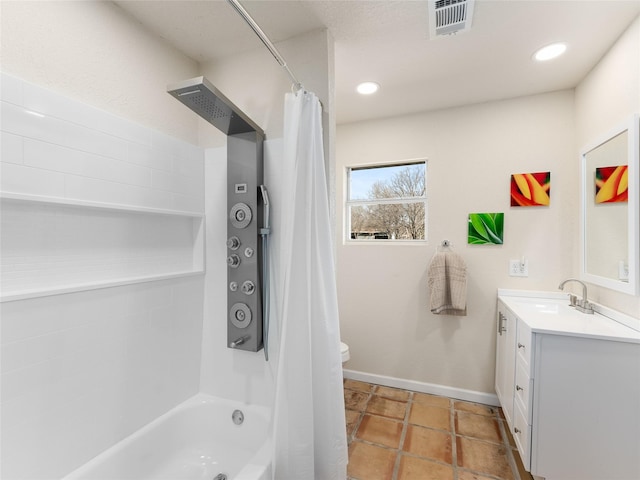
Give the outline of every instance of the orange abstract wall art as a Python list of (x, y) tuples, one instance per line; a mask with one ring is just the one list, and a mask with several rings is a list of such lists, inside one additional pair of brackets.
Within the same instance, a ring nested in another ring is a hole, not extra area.
[(595, 203), (603, 203), (628, 202), (628, 165), (622, 165), (620, 166), (597, 167), (595, 173)]
[(515, 174), (511, 175), (511, 206), (548, 206), (550, 203), (550, 172), (539, 172), (535, 173), (531, 173)]

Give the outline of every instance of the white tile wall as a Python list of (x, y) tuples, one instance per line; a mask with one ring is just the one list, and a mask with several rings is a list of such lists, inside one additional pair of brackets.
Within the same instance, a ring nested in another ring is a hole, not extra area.
[(203, 294), (201, 278), (186, 278), (180, 280), (156, 282), (6, 303), (0, 305), (2, 320), (2, 402), (0, 406), (2, 426), (2, 479), (59, 478), (106, 448), (198, 391)]
[(2, 148), (0, 188), (5, 192), (49, 195), (77, 199), (167, 209), (181, 210), (187, 208), (189, 212), (204, 213), (204, 184), (203, 149), (89, 106), (5, 74), (1, 74), (0, 116), (2, 120)]
[[(0, 351), (1, 479), (59, 478), (198, 391), (203, 311), (203, 277), (192, 277), (0, 303)], [(37, 195), (202, 213), (204, 209), (203, 150), (2, 73), (0, 106), (1, 130), (0, 186), (3, 192)], [(194, 225), (186, 218), (93, 211), (53, 205), (31, 205), (2, 200), (2, 282), (16, 288), (44, 281), (68, 281), (73, 273), (81, 282), (84, 274), (127, 275), (140, 270), (179, 269), (193, 260), (190, 240)]]
[(50, 170), (85, 177), (96, 178), (111, 182), (146, 187), (150, 187), (153, 169), (111, 158), (53, 144), (28, 138), (24, 140), (23, 161), (24, 165), (45, 170)]
[(17, 164), (2, 161), (0, 164), (0, 190), (4, 192), (21, 193), (35, 195), (40, 195), (58, 197), (63, 197), (65, 193), (65, 176), (61, 173), (43, 170)]
[(99, 281), (114, 281), (150, 275), (167, 275), (198, 270), (201, 266), (194, 264), (195, 237), (193, 220), (189, 217), (133, 214), (128, 212), (98, 210), (59, 205), (4, 200), (0, 221), (1, 237), (0, 286), (3, 296), (19, 294), (27, 291), (40, 290)]
[(1, 148), (0, 155), (2, 159), (8, 163), (23, 163), (23, 138), (19, 136), (14, 135), (4, 132), (0, 132), (0, 144)]

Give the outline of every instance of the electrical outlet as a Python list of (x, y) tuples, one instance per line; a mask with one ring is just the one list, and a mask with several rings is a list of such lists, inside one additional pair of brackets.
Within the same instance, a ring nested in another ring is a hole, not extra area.
[(528, 275), (528, 261), (524, 258), (520, 260), (510, 260), (509, 265), (509, 276), (525, 277), (529, 276)]
[(619, 261), (619, 280), (627, 282), (629, 281), (629, 270), (628, 266), (624, 260)]

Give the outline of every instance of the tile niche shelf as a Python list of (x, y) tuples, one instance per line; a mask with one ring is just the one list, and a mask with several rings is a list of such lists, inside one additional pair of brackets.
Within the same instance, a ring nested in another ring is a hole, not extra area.
[(0, 281), (0, 302), (5, 302), (198, 275), (204, 274), (204, 214), (192, 212), (85, 201), (63, 198), (0, 192), (1, 217), (0, 222), (2, 259)]

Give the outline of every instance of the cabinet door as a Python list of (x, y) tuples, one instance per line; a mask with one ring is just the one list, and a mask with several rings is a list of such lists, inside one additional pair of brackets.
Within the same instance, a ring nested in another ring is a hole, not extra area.
[(640, 344), (557, 335), (542, 335), (536, 335), (534, 357), (534, 376), (531, 474), (551, 479), (610, 480), (617, 479), (640, 479), (640, 441), (638, 437), (640, 430)]
[(513, 429), (514, 389), (515, 380), (516, 318), (500, 301), (498, 307), (497, 330), (496, 361), (495, 389), (506, 419), (509, 426)]

